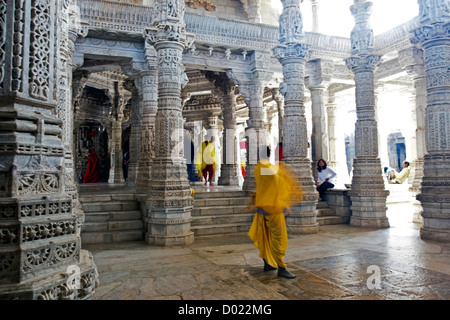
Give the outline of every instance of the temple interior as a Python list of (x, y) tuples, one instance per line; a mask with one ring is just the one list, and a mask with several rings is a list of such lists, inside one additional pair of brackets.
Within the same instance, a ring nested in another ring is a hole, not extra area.
[[(235, 300), (450, 300), (450, 144), (450, 0), (137, 0), (0, 0), (0, 300), (70, 300)], [(293, 204), (286, 216), (289, 243), (285, 261), (297, 278), (293, 282), (262, 271), (259, 254), (247, 234), (254, 216), (255, 167), (268, 146), (271, 150), (270, 163), (278, 163), (281, 149), (283, 159), (294, 171), (304, 194), (301, 202)], [(317, 165), (322, 158), (336, 174), (332, 187), (319, 197)], [(205, 141), (214, 149), (209, 175), (203, 166)], [(403, 172), (405, 161), (408, 165), (406, 178), (399, 183), (392, 179)]]

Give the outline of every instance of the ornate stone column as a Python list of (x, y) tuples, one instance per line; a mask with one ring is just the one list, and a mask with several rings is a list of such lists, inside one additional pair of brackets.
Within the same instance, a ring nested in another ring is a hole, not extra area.
[(67, 26), (70, 1), (1, 0), (0, 5), (0, 60), (0, 127), (2, 131), (0, 138), (0, 250), (0, 299), (86, 299), (92, 296), (98, 281), (97, 271), (91, 253), (81, 249), (79, 230), (79, 220), (73, 209), (71, 194), (65, 187), (65, 145), (69, 144), (70, 138), (65, 131), (62, 118), (71, 109), (68, 82), (60, 83), (67, 69), (61, 63), (70, 63), (70, 57), (65, 55), (57, 48), (68, 40), (68, 34), (61, 29)]
[(220, 111), (213, 111), (209, 113), (205, 127), (207, 130), (207, 135), (215, 138), (213, 144), (215, 152), (215, 156), (216, 166), (213, 178), (213, 182), (216, 183), (218, 182), (218, 179), (221, 173), (221, 155), (220, 138), (219, 131), (221, 131), (219, 128), (219, 122), (218, 124), (219, 119)]
[(328, 73), (325, 69), (327, 63), (320, 60), (315, 60), (307, 63), (312, 65), (312, 74), (306, 78), (306, 86), (311, 92), (312, 125), (311, 146), (312, 169), (314, 177), (317, 178), (317, 163), (319, 159), (325, 159), (328, 163), (329, 159), (329, 146), (328, 135), (327, 116), (324, 93), (326, 92), (329, 79)]
[(282, 142), (282, 131), (284, 115), (284, 110), (283, 106), (284, 102), (283, 95), (280, 93), (278, 88), (273, 88), (272, 91), (272, 95), (277, 104), (278, 116), (278, 136), (279, 142)]
[(311, 0), (312, 14), (312, 32), (319, 32), (319, 23), (320, 21), (318, 15), (319, 17), (319, 8), (320, 8), (319, 4), (319, 0)]
[(243, 96), (244, 100), (248, 107), (249, 111), (249, 118), (247, 122), (247, 127), (245, 133), (247, 140), (247, 147), (246, 176), (243, 185), (243, 190), (251, 193), (256, 190), (256, 183), (254, 177), (254, 170), (260, 158), (260, 152), (266, 152), (266, 132), (264, 128), (264, 114), (263, 110), (264, 96), (264, 90), (266, 83), (272, 78), (272, 72), (268, 70), (270, 59), (269, 53), (264, 52), (255, 52), (248, 56), (250, 70), (247, 72), (226, 71), (228, 76), (234, 83), (238, 84), (239, 92)]
[(184, 1), (178, 0), (171, 1), (163, 0), (155, 0), (154, 5), (154, 14), (153, 27), (145, 30), (146, 41), (154, 47), (157, 53), (158, 65), (158, 108), (155, 121), (155, 157), (152, 164), (151, 173), (151, 179), (146, 207), (146, 243), (163, 246), (189, 244), (194, 241), (194, 235), (191, 229), (191, 213), (193, 205), (193, 200), (186, 172), (186, 161), (183, 156), (183, 126), (181, 92), (182, 86), (186, 84), (187, 77), (184, 72), (184, 67), (182, 63), (182, 55), (183, 49), (191, 45), (194, 37), (186, 34), (184, 21), (185, 5)]
[(357, 120), (355, 126), (355, 158), (353, 164), (352, 188), (348, 193), (352, 202), (352, 216), (349, 224), (363, 227), (382, 228), (389, 227), (389, 222), (386, 213), (386, 199), (389, 193), (384, 187), (381, 164), (378, 154), (378, 132), (375, 107), (374, 86), (374, 71), (381, 58), (373, 53), (373, 32), (370, 26), (369, 19), (373, 3), (361, 0), (355, 0), (355, 4), (349, 7), (355, 19), (355, 26), (351, 33), (352, 56), (346, 60), (347, 66), (354, 72), (356, 91), (356, 106)]
[(426, 78), (427, 105), (425, 111), (425, 131), (427, 152), (424, 156), (424, 173), (420, 192), (416, 198), (421, 202), (423, 210), (421, 214), (423, 218), (423, 225), (421, 229), (421, 238), (438, 241), (450, 241), (450, 174), (448, 168), (450, 161), (450, 82), (448, 73), (450, 62), (450, 0), (419, 0), (420, 20), (420, 27), (412, 31), (414, 35), (413, 42), (418, 44), (423, 50), (423, 55)]
[[(132, 94), (129, 100), (131, 103), (131, 128), (129, 146), (130, 159), (128, 171), (128, 178), (126, 182), (127, 188), (134, 189), (137, 183), (141, 153), (143, 126), (142, 122), (143, 118), (142, 102), (142, 98), (137, 87), (140, 85), (140, 80), (125, 79), (123, 83), (123, 88)], [(123, 162), (123, 153), (122, 154), (121, 166)]]
[(122, 169), (122, 124), (124, 121), (124, 114), (123, 112), (125, 107), (126, 101), (123, 90), (119, 90), (119, 82), (115, 80), (114, 85), (114, 91), (113, 96), (110, 96), (112, 107), (112, 111), (108, 118), (111, 122), (111, 133), (109, 150), (111, 151), (110, 157), (111, 163), (109, 178), (108, 183), (120, 183), (124, 182), (124, 179)]
[(139, 82), (137, 85), (141, 97), (142, 109), (142, 118), (141, 139), (140, 154), (139, 167), (136, 185), (136, 193), (147, 195), (148, 191), (149, 183), (151, 176), (151, 168), (153, 159), (155, 156), (154, 143), (155, 145), (155, 124), (157, 109), (157, 104), (158, 76), (156, 67), (152, 67), (150, 71), (144, 71), (141, 79), (134, 81)]
[(282, 63), (284, 80), (279, 89), (284, 96), (283, 144), (284, 161), (293, 167), (300, 178), (303, 189), (303, 202), (292, 208), (292, 214), (286, 215), (287, 227), (292, 233), (318, 233), (318, 227), (316, 205), (318, 196), (312, 176), (311, 164), (307, 154), (307, 122), (305, 117), (304, 94), (305, 87), (304, 82), (305, 64), (309, 54), (309, 46), (301, 42), (304, 38), (302, 16), (300, 10), (300, 0), (282, 0), (283, 10), (280, 19), (280, 31), (279, 44), (274, 50), (274, 56)]
[[(415, 107), (413, 111), (416, 126), (415, 133), (415, 150), (416, 156), (411, 166), (414, 166), (412, 181), (412, 185), (410, 189), (414, 196), (420, 193), (422, 179), (424, 174), (423, 170), (424, 160), (424, 156), (426, 152), (425, 119), (425, 109), (427, 104), (426, 87), (426, 75), (423, 60), (423, 50), (413, 47), (399, 52), (399, 60), (413, 81), (414, 87), (414, 95)], [(413, 221), (417, 223), (422, 223), (423, 221), (420, 212), (423, 210), (419, 201), (415, 201), (414, 206)]]
[(246, 103), (249, 109), (249, 119), (247, 123), (247, 128), (245, 132), (247, 140), (247, 150), (246, 171), (247, 173), (243, 185), (243, 190), (250, 192), (254, 192), (256, 189), (256, 183), (254, 177), (254, 170), (260, 158), (259, 152), (263, 144), (265, 146), (266, 134), (263, 124), (264, 123), (263, 116), (263, 101), (264, 85), (261, 81), (256, 81), (252, 84), (239, 84), (239, 91), (243, 96)]
[[(337, 164), (338, 165), (336, 149), (337, 138), (336, 137), (336, 110), (337, 106), (335, 102), (335, 97), (333, 93), (328, 93), (328, 100), (326, 104), (327, 116), (327, 128), (329, 149), (328, 150), (328, 159), (327, 163), (328, 163), (330, 167), (334, 168), (335, 171), (338, 172)], [(336, 176), (335, 182), (343, 177)]]
[(261, 5), (262, 1), (260, 0), (245, 0), (247, 1), (243, 2), (247, 4), (247, 8), (248, 20), (250, 22), (256, 23), (260, 23), (262, 22), (261, 11)]
[(221, 173), (219, 179), (219, 185), (239, 186), (239, 180), (238, 171), (240, 167), (238, 160), (238, 155), (239, 147), (236, 129), (236, 110), (237, 88), (234, 84), (233, 86), (228, 78), (224, 77), (225, 78), (220, 88), (220, 92), (222, 96), (223, 108), (223, 127), (224, 129), (223, 140)]
[[(71, 196), (74, 213), (79, 218), (79, 232), (81, 232), (81, 226), (84, 222), (84, 213), (79, 202), (77, 185), (76, 172), (74, 160), (74, 136), (73, 132), (74, 112), (74, 98), (77, 94), (73, 92), (73, 73), (76, 67), (73, 61), (73, 57), (76, 39), (87, 36), (87, 28), (86, 24), (81, 22), (80, 17), (79, 8), (75, 5), (73, 0), (60, 2), (62, 10), (59, 12), (58, 21), (60, 28), (58, 36), (58, 45), (56, 49), (59, 59), (56, 72), (59, 85), (58, 90), (57, 115), (63, 122), (63, 133), (62, 138), (64, 146), (65, 160), (65, 191)], [(74, 81), (81, 84), (81, 78)]]

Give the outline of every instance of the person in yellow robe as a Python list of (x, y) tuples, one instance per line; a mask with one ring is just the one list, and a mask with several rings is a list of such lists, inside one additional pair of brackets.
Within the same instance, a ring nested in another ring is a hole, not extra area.
[(199, 175), (201, 174), (205, 181), (205, 187), (209, 180), (210, 186), (211, 186), (216, 166), (215, 154), (214, 143), (214, 137), (211, 137), (211, 142), (206, 139), (202, 143), (202, 145), (197, 154), (196, 163)]
[(280, 162), (273, 166), (268, 159), (270, 155), (270, 149), (268, 148), (268, 157), (260, 160), (255, 168), (256, 192), (254, 203), (256, 211), (248, 236), (259, 250), (260, 256), (264, 261), (264, 271), (268, 271), (278, 269), (278, 276), (292, 279), (297, 277), (285, 269), (286, 267), (284, 260), (288, 242), (287, 232), (284, 211), (289, 209), (291, 205), (302, 200), (302, 188), (294, 172), (287, 164)]

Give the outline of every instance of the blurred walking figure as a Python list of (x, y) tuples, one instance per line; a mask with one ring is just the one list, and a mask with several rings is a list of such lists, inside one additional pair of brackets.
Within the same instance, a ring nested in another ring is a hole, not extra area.
[(216, 167), (215, 153), (214, 144), (214, 136), (209, 139), (211, 140), (206, 139), (202, 142), (201, 153), (199, 152), (197, 156), (196, 163), (198, 167), (198, 172), (201, 172), (205, 181), (205, 187), (209, 181), (210, 187), (214, 176), (214, 172)]
[(278, 276), (291, 279), (297, 277), (285, 269), (286, 267), (284, 260), (288, 242), (287, 232), (284, 211), (289, 209), (291, 205), (302, 200), (302, 188), (293, 170), (289, 168), (287, 164), (281, 162), (277, 165), (272, 165), (269, 161), (270, 153), (270, 149), (267, 147), (267, 156), (260, 160), (255, 168), (256, 192), (254, 204), (256, 208), (256, 212), (250, 229), (248, 235), (255, 245), (259, 250), (260, 256), (264, 261), (264, 271), (268, 271), (278, 269)]

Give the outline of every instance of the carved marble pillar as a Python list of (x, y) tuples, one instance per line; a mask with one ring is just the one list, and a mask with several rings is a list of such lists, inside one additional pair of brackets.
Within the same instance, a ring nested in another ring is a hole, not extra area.
[[(328, 144), (328, 159), (327, 163), (331, 167), (337, 172), (338, 172), (337, 164), (338, 166), (336, 147), (337, 140), (336, 135), (336, 110), (337, 106), (335, 103), (335, 96), (329, 93), (328, 100), (326, 104), (327, 116), (327, 122)], [(336, 176), (335, 181), (335, 185), (337, 185), (337, 181), (343, 177)]]
[[(65, 160), (65, 189), (72, 199), (73, 210), (79, 221), (79, 233), (81, 233), (81, 226), (84, 222), (84, 213), (79, 202), (78, 196), (77, 183), (74, 155), (74, 136), (73, 132), (74, 112), (74, 103), (73, 99), (75, 95), (73, 91), (73, 72), (76, 68), (73, 61), (73, 57), (75, 46), (75, 41), (80, 37), (85, 37), (87, 33), (86, 25), (80, 21), (80, 15), (78, 6), (75, 6), (73, 1), (62, 1), (60, 4), (62, 8), (59, 14), (58, 23), (61, 28), (58, 37), (58, 45), (56, 49), (60, 58), (57, 65), (58, 67), (57, 71), (59, 87), (57, 97), (58, 97), (57, 112), (58, 117), (63, 120), (63, 133), (62, 138), (64, 146)], [(82, 84), (81, 78), (74, 81)]]
[(420, 27), (412, 31), (414, 35), (413, 41), (423, 49), (423, 57), (426, 79), (427, 105), (425, 111), (425, 131), (427, 152), (424, 156), (424, 173), (420, 192), (416, 197), (421, 203), (423, 210), (421, 214), (423, 218), (423, 225), (421, 229), (421, 239), (440, 241), (450, 241), (450, 174), (448, 168), (450, 161), (450, 81), (448, 73), (450, 62), (450, 0), (419, 0), (419, 9)]
[(150, 70), (142, 73), (142, 77), (137, 85), (141, 97), (142, 109), (142, 119), (141, 138), (140, 155), (138, 175), (136, 185), (136, 193), (147, 195), (151, 176), (151, 168), (153, 159), (155, 155), (154, 145), (155, 143), (155, 124), (157, 109), (158, 75), (155, 67)]
[(348, 193), (352, 202), (352, 216), (350, 221), (351, 225), (363, 227), (382, 228), (389, 227), (389, 222), (386, 213), (386, 199), (389, 193), (385, 188), (380, 160), (378, 156), (378, 132), (375, 107), (374, 82), (374, 71), (381, 58), (373, 53), (373, 32), (369, 23), (369, 19), (372, 8), (372, 2), (355, 0), (355, 4), (350, 7), (352, 14), (355, 18), (355, 26), (351, 33), (352, 56), (346, 60), (347, 66), (354, 72), (356, 91), (356, 106), (357, 120), (355, 126), (355, 158), (353, 164), (352, 188)]
[(122, 160), (123, 156), (122, 151), (122, 124), (124, 121), (124, 115), (123, 111), (125, 107), (126, 100), (123, 91), (119, 93), (119, 82), (115, 80), (114, 85), (114, 92), (113, 96), (110, 96), (112, 107), (112, 111), (108, 118), (111, 122), (111, 133), (109, 145), (111, 163), (110, 172), (109, 176), (108, 183), (123, 183), (124, 179), (122, 169)]
[(284, 110), (283, 106), (284, 102), (283, 95), (280, 93), (278, 88), (273, 88), (272, 91), (272, 95), (277, 104), (278, 116), (278, 138), (279, 142), (283, 142), (282, 135), (282, 131), (284, 115)]
[(254, 192), (256, 189), (256, 182), (254, 178), (254, 170), (260, 158), (260, 152), (266, 145), (266, 133), (263, 124), (264, 124), (263, 113), (263, 101), (264, 85), (261, 81), (256, 81), (252, 84), (239, 84), (239, 91), (243, 96), (246, 103), (249, 109), (249, 118), (245, 134), (247, 141), (247, 146), (246, 175), (243, 185), (243, 190), (250, 192)]
[(312, 125), (311, 146), (312, 169), (315, 179), (317, 179), (317, 164), (320, 158), (328, 162), (329, 160), (329, 147), (328, 134), (327, 115), (324, 96), (326, 91), (329, 78), (324, 69), (325, 68), (324, 64), (327, 63), (320, 60), (315, 60), (308, 63), (312, 65), (312, 75), (306, 78), (306, 86), (311, 92)]
[(146, 28), (145, 33), (146, 41), (156, 49), (158, 64), (158, 108), (155, 120), (155, 157), (152, 164), (151, 173), (151, 179), (146, 207), (146, 243), (164, 246), (189, 244), (194, 241), (194, 235), (191, 229), (191, 213), (193, 205), (193, 200), (186, 172), (186, 161), (183, 155), (183, 125), (181, 91), (187, 77), (184, 72), (184, 67), (182, 63), (182, 53), (184, 49), (192, 44), (193, 36), (186, 34), (184, 21), (185, 5), (184, 1), (178, 0), (171, 1), (157, 0), (154, 3), (154, 13), (153, 28)]
[(228, 76), (234, 83), (238, 85), (239, 91), (242, 95), (249, 110), (249, 117), (245, 134), (247, 141), (247, 149), (246, 176), (243, 185), (243, 190), (251, 193), (256, 190), (256, 183), (254, 177), (254, 170), (260, 158), (260, 152), (266, 152), (266, 137), (267, 133), (264, 127), (264, 114), (263, 110), (264, 96), (264, 90), (265, 86), (272, 77), (272, 73), (269, 69), (270, 61), (270, 55), (265, 52), (255, 52), (246, 57), (249, 59), (249, 70), (246, 72), (237, 72), (230, 70), (226, 72)]
[(64, 47), (57, 49), (61, 44), (69, 42), (67, 32), (62, 28), (67, 28), (69, 1), (1, 0), (0, 5), (0, 45), (2, 62), (0, 66), (0, 127), (2, 131), (0, 138), (0, 250), (0, 299), (47, 299), (86, 299), (92, 296), (98, 283), (98, 275), (91, 253), (81, 249), (78, 218), (73, 209), (70, 191), (65, 189), (65, 146), (69, 144), (70, 138), (66, 131), (64, 115), (70, 106), (69, 88), (65, 78), (70, 56), (62, 53)]
[[(387, 166), (392, 166), (391, 163), (395, 163), (397, 162), (390, 159), (395, 158), (397, 153), (395, 150), (395, 155), (389, 147), (388, 137), (389, 137), (390, 130), (387, 130), (387, 128), (382, 128), (386, 131), (378, 133), (379, 137), (382, 135), (383, 139), (378, 139), (378, 156), (382, 165), (382, 167)], [(383, 116), (385, 116), (381, 111), (382, 106), (380, 102), (380, 98), (386, 91), (386, 87), (385, 83), (375, 83), (374, 86), (374, 93), (375, 115), (375, 120), (379, 123), (383, 123)], [(380, 132), (383, 129), (379, 128)]]
[(219, 119), (220, 112), (214, 111), (209, 114), (207, 120), (205, 127), (207, 130), (207, 135), (214, 138), (213, 145), (215, 152), (215, 157), (216, 167), (214, 173), (213, 179), (213, 183), (217, 184), (219, 177), (221, 173), (221, 148), (220, 144), (219, 125), (218, 121)]
[[(130, 190), (136, 187), (141, 154), (142, 137), (143, 129), (142, 131), (143, 121), (142, 98), (137, 87), (140, 86), (140, 79), (138, 80), (127, 79), (123, 83), (124, 89), (130, 92), (131, 96), (130, 100), (131, 104), (131, 127), (129, 147), (130, 160), (128, 170), (128, 177), (126, 181), (126, 185)], [(123, 163), (123, 155), (122, 157), (121, 164)]]
[[(410, 77), (412, 78), (414, 86), (414, 96), (415, 106), (413, 110), (413, 116), (415, 119), (415, 152), (416, 156), (411, 164), (414, 169), (412, 173), (412, 186), (409, 188), (415, 198), (420, 192), (422, 179), (424, 174), (424, 156), (426, 152), (425, 119), (425, 109), (427, 104), (426, 87), (426, 75), (423, 60), (423, 50), (413, 47), (399, 52), (399, 60), (402, 64)], [(419, 201), (415, 201), (414, 206), (413, 221), (417, 223), (422, 223), (423, 220), (420, 214), (422, 208)]]
[(305, 117), (304, 94), (305, 87), (304, 80), (306, 60), (309, 56), (309, 46), (301, 42), (304, 38), (302, 16), (300, 10), (300, 0), (282, 0), (283, 10), (280, 19), (280, 31), (279, 44), (274, 50), (274, 55), (282, 64), (284, 80), (279, 89), (284, 96), (283, 144), (283, 151), (284, 161), (295, 170), (303, 187), (303, 201), (291, 208), (293, 212), (286, 216), (288, 231), (295, 233), (318, 233), (318, 227), (316, 206), (318, 197), (315, 184), (313, 180), (310, 161), (307, 154), (307, 122)]
[(228, 83), (223, 86), (224, 90), (222, 94), (223, 108), (223, 125), (224, 129), (223, 138), (223, 146), (222, 151), (223, 155), (222, 160), (221, 173), (219, 179), (219, 185), (239, 186), (239, 178), (238, 171), (240, 167), (238, 160), (239, 145), (236, 127), (236, 111), (237, 87)]
[(247, 6), (248, 21), (254, 23), (260, 23), (262, 22), (261, 11), (261, 5), (262, 1), (260, 0), (247, 0)]
[(311, 0), (312, 14), (312, 27), (311, 31), (314, 32), (318, 33), (319, 31), (319, 24), (320, 20), (319, 17), (319, 8), (320, 8), (319, 4), (319, 0)]

